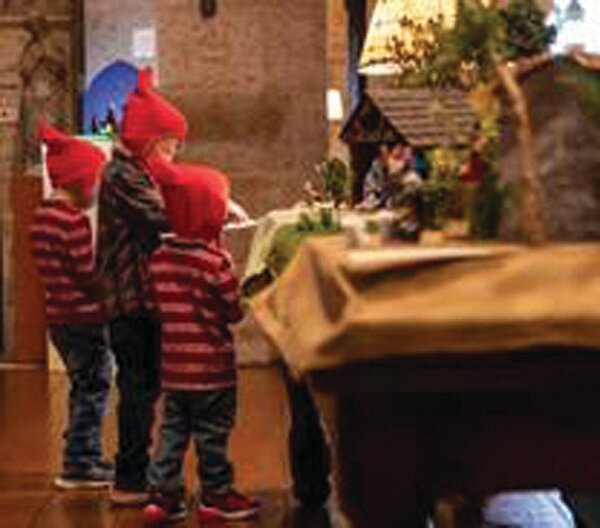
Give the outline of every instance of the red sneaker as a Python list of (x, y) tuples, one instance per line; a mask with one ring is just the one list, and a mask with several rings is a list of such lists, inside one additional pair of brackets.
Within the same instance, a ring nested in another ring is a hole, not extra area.
[(204, 494), (197, 510), (197, 514), (199, 522), (206, 522), (222, 520), (233, 521), (238, 521), (248, 519), (255, 516), (260, 509), (260, 505), (258, 501), (232, 490), (223, 494)]
[(176, 522), (185, 519), (186, 515), (186, 507), (184, 502), (160, 495), (152, 496), (151, 502), (144, 508), (144, 521), (146, 526), (154, 526)]

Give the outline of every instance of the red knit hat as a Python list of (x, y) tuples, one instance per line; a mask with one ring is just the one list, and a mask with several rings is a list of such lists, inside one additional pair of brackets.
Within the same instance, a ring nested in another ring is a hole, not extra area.
[(177, 164), (158, 158), (154, 158), (148, 162), (149, 171), (161, 188), (164, 197), (166, 210), (174, 233), (182, 238), (199, 239), (210, 241), (217, 239), (222, 230), (227, 214), (230, 186), (229, 180), (226, 176), (214, 169), (206, 166)]
[(187, 126), (185, 117), (170, 103), (161, 95), (152, 89), (152, 83), (153, 71), (149, 68), (139, 71), (137, 90), (130, 94), (125, 108), (121, 129), (121, 138), (124, 144), (137, 156), (142, 157), (149, 144), (154, 140), (169, 137), (173, 137), (181, 140), (185, 139)]
[(103, 152), (89, 142), (68, 136), (45, 123), (41, 123), (38, 130), (38, 135), (47, 147), (46, 164), (53, 187), (72, 185), (79, 187), (87, 197), (91, 196), (94, 187), (98, 182), (101, 170), (107, 160)]

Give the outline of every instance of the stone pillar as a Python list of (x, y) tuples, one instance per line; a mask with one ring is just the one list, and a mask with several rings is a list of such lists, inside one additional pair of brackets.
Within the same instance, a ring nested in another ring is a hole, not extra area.
[[(0, 204), (2, 272), (2, 313), (3, 343), (1, 355), (3, 360), (26, 363), (44, 363), (46, 358), (46, 345), (43, 288), (32, 259), (28, 234), (33, 214), (42, 197), (42, 181), (37, 169), (27, 165), (36, 154), (35, 128), (45, 109), (47, 117), (68, 129), (74, 121), (75, 78), (70, 58), (71, 19), (66, 15), (68, 7), (64, 0), (47, 1), (39, 12), (41, 16), (31, 17), (24, 2), (10, 2), (10, 12), (0, 10), (0, 143)], [(24, 137), (28, 137), (27, 152), (23, 151)]]
[(13, 290), (10, 282), (12, 262), (12, 236), (13, 218), (10, 200), (10, 185), (14, 169), (14, 161), (17, 155), (17, 149), (19, 133), (18, 116), (19, 118), (20, 84), (18, 76), (14, 73), (4, 73), (0, 78), (0, 227), (1, 231), (0, 240), (0, 257), (1, 269), (0, 300), (1, 304), (0, 309), (0, 357), (5, 356), (6, 351), (12, 349), (14, 337), (12, 332), (14, 316)]

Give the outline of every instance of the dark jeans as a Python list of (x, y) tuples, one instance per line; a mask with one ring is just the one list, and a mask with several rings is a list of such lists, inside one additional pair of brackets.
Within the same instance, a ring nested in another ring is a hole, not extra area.
[(151, 316), (140, 315), (119, 317), (111, 322), (110, 329), (111, 347), (115, 356), (118, 368), (117, 383), (120, 395), (118, 411), (119, 436), (116, 463), (116, 488), (134, 491), (145, 489), (147, 482), (147, 473), (149, 462), (148, 452), (151, 441), (151, 433), (154, 417), (154, 406), (159, 394), (159, 378), (160, 326)]
[(307, 385), (292, 379), (284, 366), (284, 377), (289, 399), (291, 418), (291, 427), (289, 435), (289, 454), (293, 483), (293, 489), (295, 497), (304, 504), (319, 504), (326, 501), (330, 493), (329, 475), (331, 470), (331, 457), (330, 450), (325, 438), (317, 408)]
[(231, 489), (233, 478), (233, 469), (228, 457), (228, 443), (236, 412), (236, 389), (229, 389), (220, 391), (202, 392), (166, 392), (164, 402), (163, 418), (157, 459), (151, 466), (149, 480), (153, 489), (178, 500), (183, 498), (185, 490), (184, 479), (182, 468), (185, 454), (190, 438), (194, 440), (198, 461), (198, 472), (204, 493), (222, 493)]
[(69, 422), (64, 434), (65, 440), (64, 462), (65, 466), (72, 464), (88, 466), (101, 461), (102, 455), (101, 427), (110, 388), (111, 376), (111, 362), (105, 339), (104, 325), (73, 325), (52, 325), (49, 329), (51, 339), (58, 351), (66, 368), (71, 385), (69, 395)]

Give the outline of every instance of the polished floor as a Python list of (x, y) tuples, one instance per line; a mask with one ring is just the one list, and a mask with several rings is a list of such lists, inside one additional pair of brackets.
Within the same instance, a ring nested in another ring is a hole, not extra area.
[[(52, 477), (60, 467), (61, 434), (65, 418), (65, 399), (67, 380), (63, 375), (34, 371), (0, 370), (0, 528), (129, 528), (143, 526), (140, 511), (111, 508), (104, 493), (92, 492), (65, 493), (54, 490), (51, 484)], [(285, 444), (288, 417), (284, 388), (276, 368), (242, 370), (240, 384), (240, 406), (238, 422), (232, 441), (232, 454), (236, 469), (236, 481), (240, 489), (261, 496), (264, 506), (260, 518), (250, 523), (235, 524), (242, 528), (329, 528), (333, 525), (324, 511), (311, 512), (294, 509), (287, 490), (290, 482)], [(107, 419), (106, 436), (106, 453), (114, 453), (116, 431), (114, 405)], [(186, 467), (186, 473), (189, 489), (194, 487), (193, 454), (189, 452)], [(191, 518), (184, 526), (197, 526)]]

